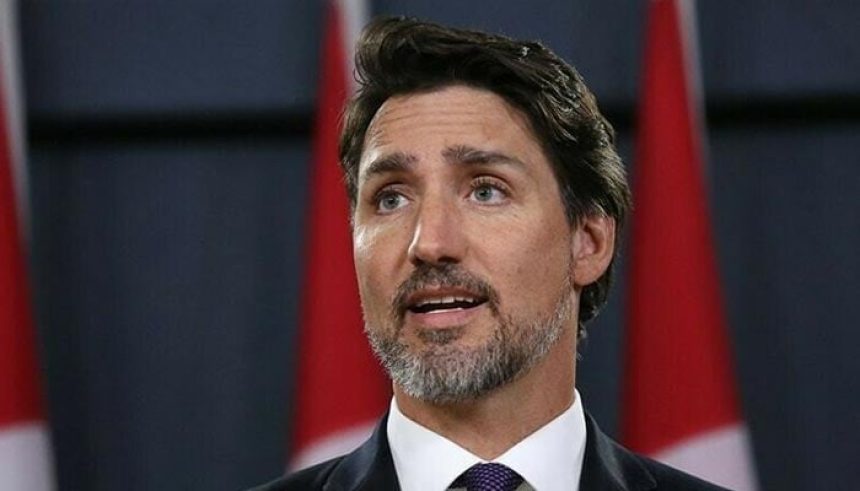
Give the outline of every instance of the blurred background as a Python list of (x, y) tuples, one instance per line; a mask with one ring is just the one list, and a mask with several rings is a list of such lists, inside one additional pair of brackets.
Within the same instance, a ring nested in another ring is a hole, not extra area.
[[(323, 17), (322, 1), (137, 0), (21, 1), (19, 15), (27, 126), (32, 239), (31, 270), (60, 490), (236, 490), (280, 475), (286, 462), (301, 287), (306, 206), (316, 194), (307, 184)], [(708, 178), (725, 297), (739, 384), (762, 490), (848, 489), (860, 480), (860, 321), (860, 44), (857, 31), (860, 4), (851, 0), (726, 1), (698, 2), (698, 27), (709, 130)], [(403, 14), (543, 41), (580, 70), (620, 135), (620, 150), (630, 166), (646, 2), (614, 0), (552, 0), (473, 2), (446, 0), (376, 1), (371, 4), (375, 14)], [(608, 308), (592, 326), (578, 374), (584, 402), (608, 433), (617, 435), (623, 330), (624, 264)]]

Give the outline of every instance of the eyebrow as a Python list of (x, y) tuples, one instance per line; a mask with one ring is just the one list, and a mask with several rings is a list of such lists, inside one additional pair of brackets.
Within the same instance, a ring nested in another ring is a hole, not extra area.
[(388, 173), (405, 171), (412, 167), (417, 160), (417, 156), (401, 152), (396, 152), (381, 157), (375, 160), (368, 165), (362, 174), (362, 180), (365, 181), (376, 175)]
[[(453, 165), (510, 165), (524, 169), (527, 167), (522, 161), (514, 157), (500, 152), (483, 150), (467, 145), (456, 145), (443, 150), (442, 155), (446, 162)], [(418, 159), (415, 155), (402, 152), (394, 152), (394, 153), (383, 156), (371, 162), (361, 174), (361, 180), (366, 181), (374, 176), (382, 174), (407, 171), (414, 166)]]
[(456, 164), (477, 165), (484, 165), (507, 164), (522, 168), (526, 168), (525, 164), (517, 158), (500, 152), (483, 150), (466, 145), (457, 145), (443, 150), (443, 157), (450, 163)]

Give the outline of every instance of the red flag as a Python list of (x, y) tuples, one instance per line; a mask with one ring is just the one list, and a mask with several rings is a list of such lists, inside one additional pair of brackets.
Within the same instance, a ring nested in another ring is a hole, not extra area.
[(726, 318), (722, 305), (713, 237), (711, 233), (704, 180), (700, 118), (696, 95), (697, 84), (695, 50), (687, 29), (692, 28), (692, 5), (683, 0), (652, 0), (649, 8), (634, 179), (634, 212), (631, 232), (627, 360), (623, 397), (622, 436), (627, 446), (697, 475), (736, 490), (755, 489), (755, 478), (733, 373)]
[(16, 172), (21, 152), (15, 151), (23, 143), (17, 139), (20, 116), (12, 108), (18, 108), (17, 99), (12, 96), (16, 87), (14, 55), (15, 37), (12, 30), (14, 18), (13, 4), (6, 0), (0, 0), (0, 102), (0, 489), (11, 491), (36, 491), (53, 489), (53, 483), (49, 444), (39, 378), (34, 327), (29, 299), (21, 228), (18, 219)]
[(309, 204), (310, 210), (306, 257), (302, 323), (299, 338), (299, 361), (291, 463), (292, 468), (301, 468), (352, 450), (367, 438), (390, 400), (390, 384), (372, 353), (366, 340), (352, 258), (352, 242), (349, 224), (349, 207), (338, 162), (337, 145), (341, 113), (352, 87), (352, 48), (363, 20), (361, 1), (343, 0), (326, 2), (326, 20), (323, 45)]

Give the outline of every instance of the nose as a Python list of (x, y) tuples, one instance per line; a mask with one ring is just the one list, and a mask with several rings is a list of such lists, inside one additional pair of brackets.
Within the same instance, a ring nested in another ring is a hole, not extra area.
[(416, 218), (408, 251), (409, 260), (416, 266), (425, 263), (435, 264), (450, 263), (460, 263), (467, 252), (468, 244), (462, 225), (461, 215), (456, 206), (443, 200), (428, 199), (422, 202)]

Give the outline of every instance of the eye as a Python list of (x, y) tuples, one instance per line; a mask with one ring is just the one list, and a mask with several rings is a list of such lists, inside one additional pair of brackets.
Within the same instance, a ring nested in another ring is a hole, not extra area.
[(377, 212), (384, 214), (390, 213), (406, 205), (408, 202), (407, 198), (402, 194), (394, 191), (384, 191), (379, 193), (375, 199), (376, 202)]
[(471, 199), (482, 204), (501, 204), (508, 198), (508, 194), (505, 189), (504, 186), (494, 180), (488, 179), (477, 179), (472, 184), (472, 189), (470, 195)]

